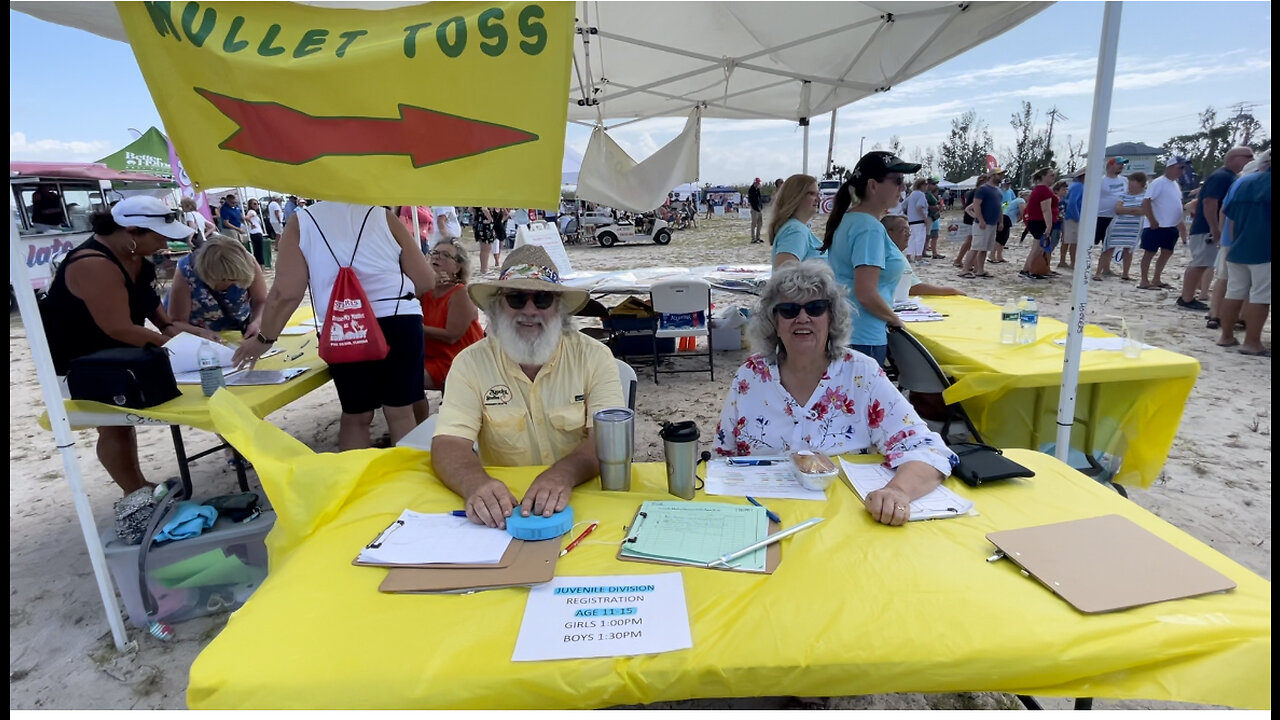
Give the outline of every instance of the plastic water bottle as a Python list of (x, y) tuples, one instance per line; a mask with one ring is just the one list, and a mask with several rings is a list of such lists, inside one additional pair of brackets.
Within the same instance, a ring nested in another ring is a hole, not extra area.
[(202, 343), (197, 355), (202, 392), (207, 397), (211, 396), (221, 387), (225, 387), (225, 379), (217, 355), (210, 342), (206, 340)]
[(1001, 312), (1001, 334), (1000, 338), (1002, 344), (1017, 344), (1020, 340), (1020, 309), (1016, 300), (1011, 298), (1004, 305)]
[(1019, 305), (1019, 344), (1029, 344), (1035, 342), (1037, 337), (1038, 315), (1038, 308), (1035, 299), (1028, 296)]

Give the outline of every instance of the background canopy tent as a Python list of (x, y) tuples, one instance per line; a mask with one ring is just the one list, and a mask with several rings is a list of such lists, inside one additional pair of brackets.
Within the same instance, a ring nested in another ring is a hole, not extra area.
[(171, 177), (172, 171), (169, 159), (169, 145), (167, 140), (157, 128), (152, 127), (127, 146), (97, 162), (116, 170), (145, 173), (167, 177)]
[[(606, 118), (635, 120), (660, 116), (756, 119), (763, 118), (794, 120), (804, 127), (803, 166), (807, 170), (809, 118), (884, 91), (1012, 28), (1049, 5), (1041, 2), (683, 2), (583, 2), (575, 7), (578, 28), (568, 102), (570, 120), (603, 128)], [(32, 294), (20, 291), (19, 303), (52, 423), (116, 646), (123, 648), (126, 640), (89, 505), (80, 480), (79, 465)], [(123, 25), (112, 2), (11, 2), (11, 8), (41, 19), (127, 42)], [(15, 253), (11, 259), (11, 283), (20, 288), (30, 285), (25, 267)], [(417, 3), (338, 3), (324, 4), (375, 10)], [(16, 228), (10, 231), (16, 254)], [(246, 176), (243, 184), (260, 182)], [(199, 9), (193, 2), (183, 11)]]

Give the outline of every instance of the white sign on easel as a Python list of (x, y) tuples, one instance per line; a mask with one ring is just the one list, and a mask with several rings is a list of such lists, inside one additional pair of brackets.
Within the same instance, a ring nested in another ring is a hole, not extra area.
[(598, 657), (618, 657), (657, 653), (690, 648), (692, 644), (687, 607), (681, 573), (666, 573), (653, 575), (573, 577), (557, 577), (552, 582), (531, 588), (512, 661), (535, 661)]
[(517, 248), (526, 244), (542, 247), (548, 254), (562, 277), (570, 275), (573, 271), (561, 237), (558, 230), (554, 224), (538, 222), (534, 222), (519, 227), (514, 245)]
[(748, 208), (739, 208), (738, 213), (738, 217), (741, 219), (751, 219), (751, 210)]

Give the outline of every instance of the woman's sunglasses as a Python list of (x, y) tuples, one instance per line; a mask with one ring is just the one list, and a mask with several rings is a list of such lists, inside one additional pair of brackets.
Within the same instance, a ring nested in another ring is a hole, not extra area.
[(428, 253), (429, 257), (447, 258), (459, 264), (463, 261), (458, 256), (439, 250), (433, 250)]
[(128, 213), (123, 217), (135, 217), (156, 218), (163, 219), (167, 223), (179, 222), (183, 214), (179, 211), (173, 211), (163, 214)]
[(508, 306), (514, 310), (522, 310), (531, 299), (536, 309), (548, 309), (554, 302), (556, 297), (555, 293), (544, 291), (539, 291), (527, 293), (518, 291), (504, 294), (504, 298)]
[(776, 304), (772, 311), (786, 320), (796, 319), (802, 309), (810, 318), (816, 318), (824, 315), (831, 309), (831, 301), (823, 299), (811, 301), (803, 304), (790, 302)]

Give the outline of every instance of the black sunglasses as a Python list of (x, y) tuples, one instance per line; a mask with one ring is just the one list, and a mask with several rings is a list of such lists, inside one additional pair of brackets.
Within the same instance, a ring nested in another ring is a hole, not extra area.
[(808, 302), (803, 304), (790, 302), (777, 304), (773, 307), (773, 312), (785, 319), (796, 319), (802, 309), (810, 318), (816, 318), (824, 315), (831, 309), (831, 301), (823, 299)]
[(539, 291), (527, 293), (520, 291), (503, 294), (504, 298), (508, 306), (514, 310), (522, 310), (531, 299), (536, 309), (547, 309), (553, 304), (556, 298), (556, 294), (545, 291)]
[(179, 222), (181, 215), (180, 211), (171, 211), (164, 214), (129, 213), (124, 215), (124, 217), (134, 217), (157, 218), (164, 219), (165, 223)]

